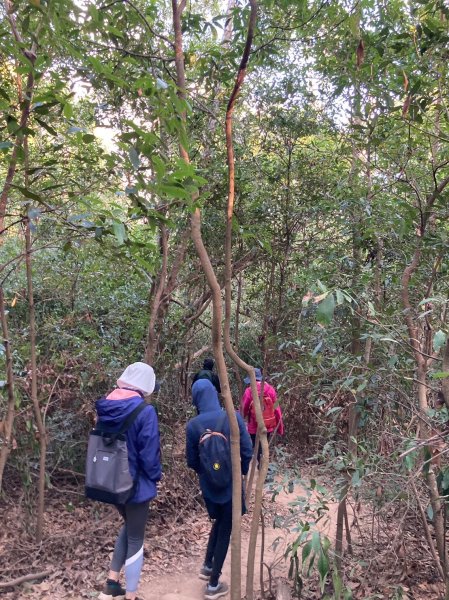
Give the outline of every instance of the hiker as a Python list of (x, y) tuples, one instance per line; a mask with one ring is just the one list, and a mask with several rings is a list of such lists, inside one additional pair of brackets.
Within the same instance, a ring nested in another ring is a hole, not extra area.
[[(227, 414), (220, 407), (217, 391), (208, 379), (199, 379), (192, 385), (192, 402), (199, 414), (188, 422), (186, 430), (186, 456), (188, 466), (198, 472), (200, 486), (209, 517), (215, 520), (211, 529), (203, 566), (198, 577), (207, 581), (204, 598), (210, 600), (224, 596), (228, 591), (228, 584), (219, 581), (223, 564), (226, 557), (232, 530), (232, 470), (230, 464), (230, 429)], [(252, 445), (244, 422), (240, 415), (236, 413), (240, 434), (241, 471), (243, 476), (247, 474), (252, 456)], [(223, 469), (214, 455), (211, 459), (209, 473), (205, 464), (207, 448), (206, 443), (213, 431), (215, 435), (214, 440), (225, 440), (226, 455), (221, 462)], [(223, 481), (216, 479), (223, 470)], [(243, 501), (242, 514), (246, 512)]]
[[(136, 595), (143, 562), (143, 543), (150, 501), (157, 495), (156, 483), (161, 479), (160, 447), (158, 421), (154, 407), (148, 404), (142, 408), (125, 434), (128, 453), (129, 471), (136, 484), (128, 501), (124, 504), (118, 504), (117, 509), (125, 521), (117, 537), (107, 580), (98, 600), (115, 600), (119, 599), (138, 600)], [(117, 387), (107, 396), (96, 401), (97, 427), (102, 424), (110, 431), (118, 431), (127, 417), (142, 403), (143, 399), (153, 393), (155, 386), (155, 375), (152, 367), (142, 362), (137, 362), (128, 366), (117, 381)], [(126, 590), (119, 584), (119, 574), (124, 565)]]
[(217, 374), (213, 372), (215, 361), (211, 358), (206, 358), (203, 363), (202, 369), (195, 374), (192, 380), (192, 386), (198, 379), (206, 379), (210, 380), (216, 389), (218, 394), (221, 394), (221, 388), (219, 378)]
[[(274, 432), (284, 435), (284, 427), (280, 405), (276, 406), (277, 396), (275, 389), (265, 379), (264, 383), (262, 403), (262, 411), (267, 431), (267, 440), (269, 441)], [(248, 421), (247, 425), (254, 449), (258, 428), (250, 384), (250, 378), (248, 376), (244, 378), (244, 383), (248, 386), (243, 394), (241, 402), (241, 415)], [(260, 395), (263, 378), (262, 372), (260, 368), (255, 368), (255, 375), (258, 394)], [(259, 443), (257, 458), (259, 466), (262, 449), (261, 444)]]

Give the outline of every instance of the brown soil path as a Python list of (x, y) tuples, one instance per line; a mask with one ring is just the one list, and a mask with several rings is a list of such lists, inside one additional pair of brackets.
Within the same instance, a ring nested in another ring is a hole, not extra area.
[[(173, 548), (173, 572), (157, 576), (153, 573), (143, 576), (140, 588), (139, 595), (143, 600), (199, 600), (203, 598), (205, 583), (198, 578), (198, 574), (202, 561), (207, 542), (207, 534), (210, 526), (205, 515), (204, 521), (199, 522), (198, 528), (201, 544), (192, 550), (196, 556), (176, 562), (176, 548)], [(270, 568), (273, 581), (279, 577), (287, 578), (289, 562), (283, 558), (288, 544), (296, 538), (296, 534), (293, 530), (298, 521), (294, 516), (300, 516), (300, 510), (291, 508), (289, 504), (304, 492), (299, 486), (295, 486), (292, 493), (282, 490), (272, 503), (271, 494), (267, 491), (265, 495), (264, 504), (268, 513), (265, 519), (265, 544), (264, 561)], [(242, 534), (242, 589), (245, 587), (246, 570), (249, 536), (250, 515), (243, 517)], [(337, 505), (331, 504), (329, 508), (329, 517), (320, 524), (320, 530), (328, 536), (334, 534)], [(256, 556), (255, 581), (255, 589), (260, 589), (259, 581), (261, 536), (259, 531)], [(288, 526), (273, 528), (274, 516), (292, 514), (292, 519)], [(224, 566), (222, 580), (230, 582), (230, 551)], [(268, 574), (266, 569), (263, 577), (268, 580)]]

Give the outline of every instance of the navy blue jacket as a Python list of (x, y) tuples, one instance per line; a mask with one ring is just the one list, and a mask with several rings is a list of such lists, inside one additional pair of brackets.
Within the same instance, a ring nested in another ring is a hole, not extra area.
[[(136, 482), (135, 494), (129, 499), (128, 503), (138, 503), (150, 500), (157, 495), (156, 483), (160, 480), (162, 471), (161, 466), (159, 432), (157, 415), (153, 406), (147, 405), (139, 414), (127, 433), (128, 462), (131, 475)], [(124, 400), (113, 400), (102, 398), (96, 402), (96, 407), (98, 419), (113, 432), (118, 431), (126, 418), (143, 400), (141, 396), (137, 395)]]
[[(209, 500), (218, 504), (224, 504), (232, 500), (232, 484), (228, 489), (218, 490), (211, 486), (201, 471), (199, 456), (199, 439), (206, 429), (215, 429), (218, 420), (223, 413), (218, 398), (217, 392), (211, 381), (204, 379), (199, 379), (192, 385), (192, 401), (199, 414), (188, 422), (186, 429), (186, 452), (187, 464), (199, 474), (199, 481), (203, 496)], [(240, 449), (242, 474), (246, 475), (248, 471), (253, 452), (251, 440), (242, 417), (237, 413), (236, 415), (240, 432)], [(229, 422), (227, 418), (223, 428), (223, 433), (230, 439)]]

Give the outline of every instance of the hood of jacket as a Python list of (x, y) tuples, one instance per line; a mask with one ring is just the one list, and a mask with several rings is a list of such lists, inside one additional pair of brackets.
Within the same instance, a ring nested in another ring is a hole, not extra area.
[(119, 429), (124, 420), (143, 400), (141, 396), (136, 394), (137, 395), (123, 400), (112, 400), (103, 397), (96, 401), (96, 409), (98, 417), (105, 425), (113, 430), (115, 429)]
[(212, 382), (207, 379), (199, 379), (192, 385), (192, 403), (196, 408), (199, 414), (206, 412), (219, 411), (221, 408), (217, 391)]

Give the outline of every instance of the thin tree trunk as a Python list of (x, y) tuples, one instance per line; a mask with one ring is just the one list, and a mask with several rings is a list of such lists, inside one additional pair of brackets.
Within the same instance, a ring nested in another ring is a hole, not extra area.
[[(236, 305), (235, 309), (234, 326), (234, 347), (237, 354), (239, 354), (239, 337), (240, 315), (240, 311), (242, 295), (242, 273), (240, 272), (238, 276), (238, 283)], [(237, 364), (233, 362), (234, 372), (238, 390), (238, 396), (241, 400), (244, 391), (242, 381), (240, 374), (239, 369)]]
[(151, 365), (153, 364), (156, 351), (157, 340), (156, 329), (156, 324), (158, 312), (166, 281), (168, 256), (168, 236), (165, 224), (160, 224), (160, 243), (161, 265), (161, 270), (158, 279), (158, 283), (151, 304), (150, 316), (148, 328), (147, 341), (147, 346), (145, 356), (145, 362)]
[(444, 580), (444, 573), (440, 563), (439, 558), (436, 551), (434, 543), (427, 521), (427, 517), (422, 506), (416, 486), (412, 478), (410, 483), (413, 490), (420, 514), (424, 532), (429, 546), (429, 549), (435, 561), (437, 568), (442, 579)]
[[(223, 352), (222, 339), (222, 306), (221, 289), (204, 245), (201, 234), (201, 211), (197, 207), (191, 217), (191, 228), (192, 238), (209, 286), (211, 290), (213, 307), (212, 320), (212, 344), (224, 401), (230, 424), (231, 452), (233, 475), (232, 510), (233, 524), (231, 542), (231, 600), (241, 600), (241, 547), (240, 543), (241, 525), (241, 493), (242, 489), (240, 449), (240, 432), (231, 396), (226, 365)], [(177, 78), (178, 94), (181, 99), (185, 99), (185, 76), (181, 16), (186, 4), (186, 0), (182, 0), (178, 5), (177, 0), (172, 0), (173, 24), (175, 36), (175, 63)], [(180, 155), (185, 162), (189, 163), (188, 151), (180, 143)], [(184, 112), (181, 116), (185, 125), (186, 117)], [(197, 193), (193, 199), (197, 198)]]
[[(442, 368), (442, 372), (449, 374), (449, 335), (446, 341), (443, 357)], [(449, 375), (448, 375), (442, 379), (442, 392), (445, 403), (449, 411)]]
[(47, 435), (40, 408), (37, 389), (37, 362), (36, 339), (36, 328), (35, 309), (32, 277), (31, 244), (31, 238), (30, 221), (26, 217), (25, 228), (26, 258), (26, 269), (27, 287), (29, 310), (30, 336), (31, 389), (31, 396), (39, 438), (39, 448), (40, 452), (39, 463), (38, 495), (37, 502), (36, 531), (36, 543), (42, 542), (43, 528), (43, 519), (45, 504), (45, 473), (47, 442)]
[[(233, 113), (236, 101), (245, 77), (250, 54), (257, 16), (257, 0), (250, 0), (250, 13), (248, 22), (246, 42), (233, 89), (228, 102), (226, 113), (225, 128), (228, 174), (228, 195), (225, 246), (225, 311), (224, 340), (226, 351), (237, 366), (244, 369), (249, 373), (254, 404), (258, 423), (259, 423), (263, 450), (266, 460), (268, 456), (268, 445), (266, 437), (266, 429), (263, 419), (257, 391), (254, 369), (240, 358), (232, 347), (230, 336), (230, 327), (232, 312), (231, 302), (232, 296), (231, 280), (232, 276), (232, 223), (234, 210), (235, 192), (235, 160), (234, 156), (232, 132)], [(233, 505), (233, 538), (231, 572), (232, 576), (231, 585), (234, 583), (234, 572), (237, 579), (234, 591), (231, 586), (231, 593), (232, 600), (240, 600), (241, 594), (241, 551), (240, 536), (241, 514), (237, 515)], [(264, 465), (262, 461), (258, 482), (256, 496), (260, 496), (263, 488), (263, 482), (259, 486), (259, 481), (263, 475), (264, 482), (269, 464)], [(253, 598), (252, 592), (254, 568), (254, 558), (252, 564), (251, 583), (248, 590), (248, 575), (251, 569), (248, 563), (246, 595), (249, 600)], [(256, 520), (256, 537), (260, 515), (260, 506), (256, 503), (253, 514), (253, 526)], [(239, 481), (234, 480), (234, 485), (239, 483), (239, 493), (241, 494), (241, 488), (240, 465), (239, 466)], [(255, 543), (252, 525), (250, 545)], [(238, 523), (238, 531), (234, 531), (234, 523)]]
[(158, 276), (156, 285), (150, 289), (150, 316), (147, 334), (147, 345), (145, 355), (145, 361), (149, 364), (153, 364), (156, 354), (157, 336), (157, 329), (158, 323), (162, 322), (168, 310), (172, 293), (176, 287), (178, 276), (186, 255), (190, 233), (189, 227), (182, 233), (180, 242), (176, 250), (176, 254), (171, 266), (170, 272), (168, 272), (169, 239), (165, 225), (161, 225), (161, 251), (162, 261), (161, 270)]
[[(264, 380), (262, 380), (260, 395), (254, 405), (256, 409), (256, 417), (258, 425), (257, 433), (262, 450), (262, 454), (256, 483), (255, 500), (253, 510), (253, 517), (251, 523), (250, 537), (248, 549), (247, 569), (246, 592), (247, 600), (252, 600), (254, 596), (254, 581), (255, 559), (259, 520), (262, 516), (263, 488), (268, 470), (269, 462), (269, 446), (266, 427), (264, 421), (261, 408), (264, 394)], [(273, 287), (275, 266), (273, 262), (271, 272), (270, 283), (266, 290), (264, 317), (264, 321), (262, 334), (263, 346), (263, 366), (266, 370), (267, 358), (267, 350), (265, 342), (268, 336), (269, 308), (270, 298), (273, 293)], [(258, 449), (253, 457), (253, 463), (257, 462)], [(273, 435), (273, 440), (276, 433), (276, 428)]]
[(6, 380), (8, 399), (6, 415), (3, 421), (2, 443), (0, 451), (0, 495), (2, 490), (2, 484), (4, 469), (11, 450), (15, 412), (14, 384), (13, 363), (7, 320), (3, 288), (0, 286), (0, 314), (3, 342), (5, 350), (6, 364)]
[(260, 568), (259, 573), (260, 588), (261, 592), (261, 598), (263, 599), (265, 598), (264, 581), (264, 564), (265, 542), (265, 523), (263, 510), (260, 515), (261, 523), (261, 541), (260, 560), (259, 564)]
[[(33, 286), (32, 261), (32, 246), (30, 221), (29, 217), (25, 217), (24, 221), (25, 231), (25, 258), (28, 302), (29, 308), (30, 344), (31, 384), (31, 398), (34, 410), (39, 439), (39, 468), (38, 491), (36, 523), (36, 543), (42, 542), (43, 528), (43, 519), (45, 504), (45, 473), (47, 442), (47, 434), (40, 407), (38, 398), (37, 383), (37, 359), (36, 336), (36, 325), (34, 295)], [(28, 175), (29, 163), (28, 138), (24, 136), (23, 141), (25, 176), (24, 181), (25, 187), (29, 187), (29, 179)]]
[[(23, 135), (16, 135), (16, 137), (10, 159), (4, 184), (0, 196), (0, 245), (4, 228), (4, 224), (7, 206), (9, 192), (11, 188), (17, 167), (17, 159), (19, 150), (22, 145)], [(25, 49), (25, 45), (17, 29), (13, 5), (10, 0), (5, 0), (5, 5), (6, 13), (14, 39), (20, 44), (25, 61), (33, 66), (36, 59), (37, 39), (37, 35), (34, 35), (35, 39), (29, 51)], [(24, 99), (19, 88), (19, 102), (22, 108), (19, 123), (19, 129), (22, 131), (27, 126), (29, 118), (35, 83), (35, 78), (34, 69), (31, 69), (28, 75), (25, 90)]]
[[(420, 234), (417, 239), (414, 253), (411, 261), (404, 269), (401, 282), (402, 283), (401, 296), (404, 309), (404, 317), (408, 332), (409, 340), (415, 358), (418, 401), (419, 409), (424, 418), (420, 420), (420, 430), (419, 435), (424, 439), (429, 439), (431, 435), (426, 419), (428, 407), (427, 392), (427, 376), (429, 361), (425, 351), (426, 340), (421, 338), (414, 320), (410, 297), (409, 287), (411, 279), (420, 264), (423, 240), (426, 231), (426, 227), (432, 215), (432, 209), (435, 201), (449, 183), (449, 179), (447, 176), (440, 184), (435, 183), (434, 191), (427, 196), (425, 206), (421, 215), (421, 221)], [(424, 475), (433, 512), (433, 519), (436, 542), (441, 567), (444, 573), (445, 597), (449, 599), (449, 567), (445, 541), (445, 527), (444, 506), (439, 493), (436, 476), (432, 464)]]

